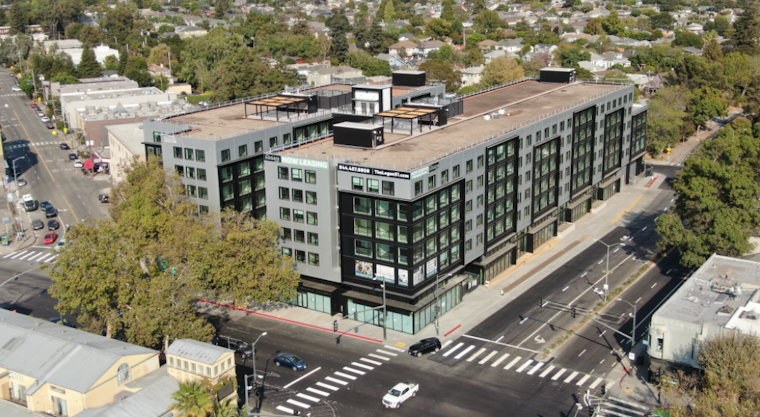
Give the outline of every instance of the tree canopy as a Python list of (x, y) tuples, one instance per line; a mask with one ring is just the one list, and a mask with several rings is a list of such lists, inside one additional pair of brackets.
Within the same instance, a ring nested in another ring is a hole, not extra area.
[(485, 88), (514, 81), (519, 80), (524, 78), (524, 69), (519, 65), (515, 59), (507, 57), (500, 57), (493, 60), (488, 64), (484, 68), (481, 76), (480, 87)]

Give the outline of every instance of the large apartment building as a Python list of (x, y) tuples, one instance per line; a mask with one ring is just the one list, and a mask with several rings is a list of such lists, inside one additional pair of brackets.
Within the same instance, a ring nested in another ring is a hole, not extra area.
[[(414, 334), (459, 303), (469, 290), (499, 275), (525, 254), (534, 251), (590, 211), (593, 203), (611, 198), (632, 177), (643, 172), (646, 107), (633, 103), (633, 85), (574, 81), (574, 69), (543, 69), (540, 80), (525, 80), (465, 98), (449, 100), (424, 89), (424, 73), (406, 72), (395, 74), (393, 85), (358, 85), (350, 88), (350, 108), (324, 110), (296, 123), (273, 123), (268, 119), (287, 108), (275, 103), (267, 110), (256, 109), (242, 121), (265, 120), (272, 133), (256, 136), (264, 143), (255, 150), (261, 157), (254, 170), (262, 175), (260, 206), (254, 214), (280, 224), (282, 253), (293, 257), (302, 276), (297, 305), (331, 314), (341, 312), (361, 321), (382, 325), (381, 313), (371, 309), (382, 304), (383, 291), (387, 297), (387, 328)], [(145, 124), (146, 145), (162, 149), (165, 166), (187, 171), (178, 161), (194, 157), (203, 139), (195, 138), (187, 117), (217, 117), (196, 114)], [(225, 183), (236, 184), (239, 170), (223, 171), (243, 142), (206, 140), (217, 146), (204, 149), (210, 165), (203, 178), (222, 192), (216, 209), (237, 198), (235, 187), (225, 189)], [(326, 122), (326, 129), (304, 134), (297, 136), (299, 127)], [(399, 100), (398, 90), (413, 87), (420, 95)], [(190, 197), (196, 198), (197, 188), (188, 188)], [(154, 133), (161, 138), (161, 143), (152, 144)]]

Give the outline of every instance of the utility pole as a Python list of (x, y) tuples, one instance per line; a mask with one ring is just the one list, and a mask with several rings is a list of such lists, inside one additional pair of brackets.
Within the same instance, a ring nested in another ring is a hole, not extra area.
[(618, 243), (609, 245), (598, 239), (594, 239), (595, 241), (600, 243), (606, 246), (607, 250), (606, 259), (605, 282), (604, 287), (604, 301), (607, 302), (607, 297), (609, 290), (608, 281), (608, 277), (610, 272), (609, 267), (609, 262), (610, 248), (616, 246), (625, 246), (625, 243)]
[(21, 157), (15, 158), (12, 162), (14, 174), (14, 181), (16, 182), (17, 190), (16, 188), (16, 192), (17, 198), (19, 195), (19, 191), (16, 166), (16, 161), (20, 159), (24, 159), (26, 157), (24, 156)]
[[(252, 344), (252, 353), (251, 353), (253, 369), (253, 374), (252, 376), (254, 380), (253, 389), (255, 394), (253, 395), (258, 395), (257, 382), (256, 368), (255, 357), (255, 346), (258, 341), (262, 336), (266, 336), (268, 332), (262, 332)], [(249, 404), (248, 381), (248, 376), (244, 377), (245, 381), (246, 410), (246, 414), (250, 413), (249, 412)], [(258, 399), (257, 401), (257, 408), (258, 406)]]
[[(381, 283), (383, 305), (382, 303), (383, 311), (383, 339), (386, 340), (387, 338), (387, 315), (386, 292), (384, 277)], [(378, 280), (379, 276), (375, 276), (372, 281)]]

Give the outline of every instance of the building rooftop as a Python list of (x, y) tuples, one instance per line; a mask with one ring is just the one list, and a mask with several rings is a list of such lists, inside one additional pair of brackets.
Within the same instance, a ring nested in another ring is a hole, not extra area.
[[(421, 134), (417, 128), (413, 134), (409, 135), (409, 125), (394, 128), (394, 134), (386, 126), (385, 133), (385, 145), (372, 149), (366, 149), (335, 145), (330, 138), (281, 152), (309, 159), (345, 159), (353, 164), (373, 166), (388, 169), (411, 171), (462, 149), (471, 147), (491, 138), (536, 122), (551, 115), (582, 104), (625, 87), (625, 85), (590, 83), (560, 84), (525, 81), (486, 93), (476, 95), (465, 99), (463, 115), (450, 121), (448, 125), (429, 130), (425, 125)], [(505, 114), (487, 121), (480, 116), (503, 109)]]
[(739, 328), (746, 333), (760, 334), (760, 305), (758, 301), (760, 295), (760, 262), (734, 258), (714, 254), (655, 312), (657, 316), (682, 322), (698, 324), (707, 323), (720, 327)]
[(159, 369), (126, 384), (125, 389), (114, 396), (114, 403), (106, 406), (84, 410), (76, 416), (81, 417), (122, 417), (145, 416), (162, 416), (171, 410), (174, 402), (172, 394), (179, 390), (179, 381), (168, 374), (168, 369), (166, 365)]
[(178, 339), (173, 342), (166, 351), (166, 355), (172, 355), (209, 365), (216, 363), (221, 356), (226, 353), (232, 352), (232, 350), (212, 344), (190, 339)]
[(92, 100), (110, 99), (114, 99), (137, 96), (146, 96), (162, 94), (167, 94), (155, 87), (144, 87), (142, 88), (129, 88), (118, 90), (101, 90), (77, 92), (66, 93), (62, 93), (61, 100), (67, 103)]
[(107, 125), (105, 128), (115, 136), (119, 141), (122, 144), (134, 155), (144, 155), (145, 149), (142, 143), (144, 141), (144, 137), (142, 127), (143, 123), (128, 123), (126, 124), (121, 124)]

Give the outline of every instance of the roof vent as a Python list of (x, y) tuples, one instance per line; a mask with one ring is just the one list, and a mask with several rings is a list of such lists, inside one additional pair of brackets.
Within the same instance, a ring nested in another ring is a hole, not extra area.
[(743, 311), (740, 315), (739, 317), (742, 318), (750, 320), (757, 321), (758, 319), (758, 314), (754, 311)]
[(735, 310), (735, 309), (728, 305), (724, 305), (718, 310), (717, 314), (720, 315), (732, 315)]

